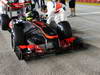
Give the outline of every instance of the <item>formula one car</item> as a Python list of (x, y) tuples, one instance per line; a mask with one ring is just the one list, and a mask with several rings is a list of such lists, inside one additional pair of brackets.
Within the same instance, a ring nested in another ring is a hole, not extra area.
[(32, 17), (32, 21), (27, 21), (21, 20), (17, 17), (16, 16), (14, 17), (9, 18), (7, 14), (6, 17), (8, 17), (8, 19), (5, 19), (5, 21), (6, 25), (5, 25), (7, 29), (5, 30), (10, 30), (11, 35), (11, 39), (12, 47), (17, 56), (19, 60), (23, 60), (22, 59), (26, 60), (33, 56), (42, 56), (49, 53), (56, 53), (56, 54), (63, 51), (63, 50), (74, 49), (78, 48), (83, 46), (83, 42), (78, 38), (73, 36), (72, 33), (72, 31), (69, 23), (66, 21), (59, 22), (55, 27), (50, 26), (52, 25), (47, 24), (42, 21), (40, 21), (40, 18), (37, 12), (36, 11), (32, 13), (35, 14)]
[(54, 29), (43, 22), (39, 21), (35, 21), (32, 23), (25, 21), (19, 21), (19, 23), (17, 19), (16, 22), (14, 19), (13, 22), (15, 21), (15, 23), (11, 28), (11, 35), (12, 47), (13, 47), (15, 52), (19, 59), (27, 59), (31, 57), (32, 55), (39, 56), (54, 52), (57, 53), (63, 49), (66, 50), (71, 49), (75, 49), (80, 47), (81, 45), (82, 47), (82, 41), (80, 41), (77, 37), (73, 37), (72, 35), (70, 26), (68, 22), (64, 21), (59, 23), (59, 27), (58, 25), (56, 29), (54, 27)]

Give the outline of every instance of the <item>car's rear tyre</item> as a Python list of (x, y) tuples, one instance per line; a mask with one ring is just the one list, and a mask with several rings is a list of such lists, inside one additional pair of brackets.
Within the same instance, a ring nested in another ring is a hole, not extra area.
[(61, 21), (63, 22), (58, 23), (57, 30), (59, 38), (62, 40), (66, 38), (72, 37), (72, 30), (70, 25), (69, 22), (65, 21)]
[(9, 29), (9, 25), (10, 19), (8, 15), (6, 14), (1, 14), (1, 29), (4, 30), (8, 30)]
[(73, 41), (72, 45), (74, 49), (85, 49), (86, 48), (86, 44), (84, 42), (82, 38), (76, 37), (76, 40)]

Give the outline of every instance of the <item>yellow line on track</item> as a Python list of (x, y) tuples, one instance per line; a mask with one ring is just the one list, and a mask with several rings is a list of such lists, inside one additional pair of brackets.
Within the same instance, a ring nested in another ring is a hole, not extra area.
[(100, 6), (100, 3), (93, 3), (81, 2), (76, 2), (77, 4), (88, 5)]

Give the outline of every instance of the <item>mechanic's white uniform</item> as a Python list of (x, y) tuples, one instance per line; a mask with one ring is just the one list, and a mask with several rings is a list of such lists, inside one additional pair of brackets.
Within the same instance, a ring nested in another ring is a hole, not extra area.
[[(67, 14), (66, 16), (67, 12), (66, 6), (63, 4), (62, 3), (62, 7), (58, 9), (60, 11), (56, 13), (55, 14), (56, 10), (56, 4), (54, 8), (53, 6), (55, 5), (51, 2), (49, 2), (47, 3), (48, 17), (47, 22), (49, 25), (51, 21), (55, 21), (57, 24), (62, 21), (67, 21)], [(66, 10), (62, 9), (65, 8)]]
[(7, 1), (8, 0), (0, 0), (0, 14), (3, 14), (6, 7)]
[(54, 9), (55, 4), (51, 1), (48, 1), (47, 4), (47, 8), (48, 12), (47, 13), (48, 17), (47, 22), (49, 25), (51, 21), (52, 21), (54, 17), (54, 13), (55, 7)]

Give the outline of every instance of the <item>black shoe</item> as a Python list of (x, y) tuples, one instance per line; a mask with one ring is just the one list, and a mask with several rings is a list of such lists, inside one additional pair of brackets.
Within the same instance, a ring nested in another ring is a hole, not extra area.
[(75, 17), (77, 16), (75, 15), (69, 15), (68, 17), (70, 18)]
[(75, 13), (73, 16), (74, 17), (76, 17)]

